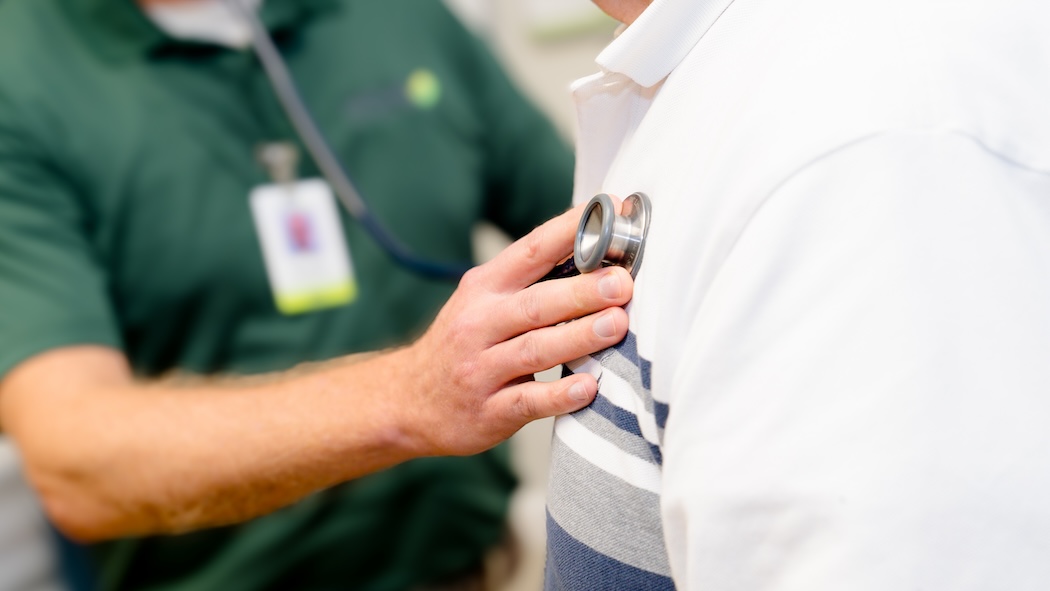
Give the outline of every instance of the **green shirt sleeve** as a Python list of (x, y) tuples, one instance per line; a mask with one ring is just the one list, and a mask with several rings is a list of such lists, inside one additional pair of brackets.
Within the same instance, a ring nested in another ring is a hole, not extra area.
[(0, 379), (19, 363), (34, 355), (56, 347), (78, 344), (98, 344), (120, 347), (120, 340), (106, 288), (107, 280), (88, 238), (89, 220), (67, 178), (50, 162), (46, 152), (30, 133), (18, 128), (15, 122), (20, 121), (0, 96)]

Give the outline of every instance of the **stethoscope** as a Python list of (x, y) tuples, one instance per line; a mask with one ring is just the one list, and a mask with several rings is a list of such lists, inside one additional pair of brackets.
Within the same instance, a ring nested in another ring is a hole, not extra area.
[(598, 194), (589, 201), (585, 208), (576, 232), (573, 256), (550, 272), (541, 281), (591, 272), (605, 266), (618, 265), (623, 267), (635, 278), (640, 268), (651, 217), (652, 202), (644, 193), (636, 192), (625, 198), (619, 216), (615, 212), (615, 206), (609, 194)]
[[(338, 199), (353, 219), (359, 222), (385, 252), (398, 264), (421, 275), (431, 278), (458, 280), (473, 265), (432, 261), (416, 255), (390, 232), (371, 211), (331, 149), (302, 100), (298, 89), (284, 61), (254, 9), (238, 0), (225, 0), (226, 4), (241, 15), (250, 26), (252, 46), (283, 109), (294, 129)], [(616, 215), (612, 199), (606, 194), (598, 194), (588, 204), (578, 226), (573, 256), (546, 276), (543, 280), (590, 272), (607, 265), (622, 265), (634, 276), (638, 271), (651, 216), (651, 203), (643, 193), (634, 193), (624, 201), (620, 215)]]

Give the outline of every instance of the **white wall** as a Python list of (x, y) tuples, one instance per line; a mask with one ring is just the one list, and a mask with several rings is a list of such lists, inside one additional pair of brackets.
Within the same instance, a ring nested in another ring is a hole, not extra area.
[(568, 85), (577, 78), (598, 71), (593, 59), (609, 41), (616, 23), (602, 13), (588, 0), (446, 0), (480, 35), (487, 39), (519, 85), (555, 122), (568, 138), (572, 132), (573, 110), (568, 93)]

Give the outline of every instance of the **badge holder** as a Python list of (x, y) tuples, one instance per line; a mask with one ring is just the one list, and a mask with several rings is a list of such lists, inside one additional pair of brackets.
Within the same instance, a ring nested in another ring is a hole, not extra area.
[(258, 158), (268, 171), (273, 183), (256, 187), (250, 193), (250, 203), (269, 281), (277, 309), (287, 316), (350, 304), (356, 297), (357, 289), (345, 236), (332, 192), (327, 183), (320, 179), (297, 179), (298, 150), (291, 143), (271, 143), (260, 147)]

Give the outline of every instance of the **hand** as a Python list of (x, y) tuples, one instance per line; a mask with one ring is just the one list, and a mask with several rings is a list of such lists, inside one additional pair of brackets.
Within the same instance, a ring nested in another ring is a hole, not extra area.
[(48, 350), (21, 363), (0, 381), (4, 425), (18, 444), (26, 470), (50, 516), (67, 534), (84, 541), (178, 532), (233, 523), (273, 511), (314, 492), (424, 455), (477, 453), (496, 444), (533, 419), (577, 410), (592, 401), (598, 387), (590, 375), (575, 375), (549, 384), (530, 381), (532, 373), (618, 343), (627, 331), (627, 315), (619, 306), (630, 300), (633, 284), (624, 269), (612, 268), (572, 278), (532, 284), (570, 253), (580, 207), (551, 221), (465, 277), (428, 332), (413, 345), (389, 352), (341, 358), (299, 370), (269, 375), (178, 383), (136, 379), (122, 350), (82, 344)]
[(575, 375), (547, 383), (533, 381), (532, 374), (621, 342), (627, 331), (627, 313), (620, 307), (630, 300), (634, 284), (628, 272), (619, 267), (611, 267), (577, 277), (534, 283), (571, 253), (576, 228), (584, 207), (580, 206), (550, 221), (512, 245), (493, 260), (468, 272), (429, 330), (416, 343), (400, 352), (411, 374), (410, 393), (396, 411), (406, 413), (401, 425), (408, 425), (407, 435), (419, 455), (464, 455), (480, 452), (506, 439), (531, 420), (575, 411), (591, 403), (598, 386), (592, 375)]

